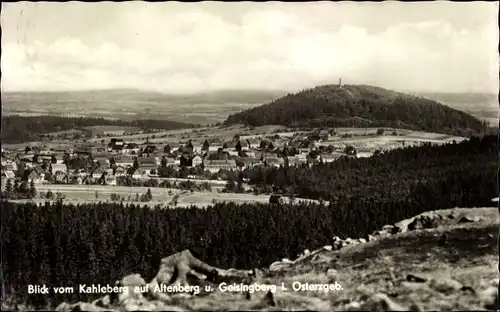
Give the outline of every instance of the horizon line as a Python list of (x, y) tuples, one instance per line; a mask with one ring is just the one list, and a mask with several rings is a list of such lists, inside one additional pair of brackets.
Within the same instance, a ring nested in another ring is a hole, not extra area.
[[(276, 92), (289, 93), (295, 93), (303, 90), (312, 89), (319, 86), (332, 85), (338, 85), (338, 83), (332, 83), (328, 84), (320, 84), (310, 87), (304, 87), (291, 90), (282, 89), (250, 88), (225, 88), (190, 91), (165, 91), (143, 88), (130, 88), (126, 87), (122, 88), (100, 88), (76, 89), (44, 90), (35, 90), (31, 89), (21, 90), (6, 90), (2, 88), (1, 93), (68, 93), (91, 92), (127, 91), (143, 92), (144, 93), (148, 92), (169, 95), (193, 95), (210, 93), (231, 92), (253, 92), (272, 93)], [(434, 93), (447, 94), (481, 94), (498, 95), (499, 91), (494, 92), (492, 91), (463, 91), (459, 92), (455, 91), (417, 90), (412, 90), (396, 89), (374, 85), (360, 83), (358, 84), (346, 84), (345, 85), (361, 85), (378, 87), (399, 92), (406, 93), (430, 94)]]

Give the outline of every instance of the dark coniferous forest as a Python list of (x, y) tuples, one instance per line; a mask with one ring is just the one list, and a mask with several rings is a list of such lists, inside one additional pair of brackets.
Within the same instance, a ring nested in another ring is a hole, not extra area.
[(76, 129), (81, 129), (85, 127), (98, 126), (112, 126), (135, 127), (143, 129), (151, 129), (172, 130), (196, 127), (194, 125), (166, 120), (135, 120), (131, 121), (113, 120), (102, 118), (81, 117), (75, 118), (70, 117), (48, 116), (38, 116), (34, 117), (18, 116), (6, 116), (2, 118), (2, 125), (0, 135), (0, 140), (5, 143), (17, 143), (37, 140), (40, 139), (40, 135), (55, 132)]
[(244, 177), (249, 179), (249, 183), (255, 186), (257, 190), (280, 192), (286, 195), (307, 198), (328, 200), (334, 202), (339, 202), (351, 199), (382, 200), (403, 199), (414, 198), (420, 189), (431, 192), (425, 198), (432, 197), (432, 192), (461, 194), (466, 197), (473, 196), (465, 181), (490, 181), (483, 183), (478, 191), (490, 193), (495, 189), (495, 175), (498, 166), (496, 136), (490, 135), (482, 138), (474, 137), (469, 140), (459, 143), (453, 143), (441, 146), (426, 144), (422, 146), (408, 147), (371, 157), (358, 159), (345, 157), (331, 163), (320, 164), (312, 167), (305, 165), (287, 168), (263, 167), (256, 167), (244, 171)]
[(252, 126), (257, 126), (275, 124), (296, 127), (389, 127), (468, 136), (485, 130), (487, 124), (461, 111), (457, 110), (428, 99), (366, 85), (345, 85), (341, 87), (334, 85), (324, 85), (285, 96), (267, 104), (249, 109), (229, 116), (225, 122), (227, 124), (241, 123)]
[[(27, 295), (26, 284), (46, 284), (50, 286), (76, 286), (80, 283), (106, 284), (130, 273), (139, 273), (148, 281), (155, 275), (161, 258), (188, 248), (205, 261), (219, 267), (253, 268), (267, 265), (283, 257), (293, 258), (305, 249), (313, 249), (330, 243), (334, 234), (343, 237), (364, 237), (386, 224), (391, 224), (425, 211), (455, 207), (470, 207), (491, 206), (490, 200), (497, 195), (497, 171), (496, 136), (488, 136), (467, 142), (439, 147), (409, 148), (368, 159), (352, 159), (315, 167), (308, 171), (300, 168), (286, 170), (287, 178), (297, 194), (314, 196), (332, 200), (329, 205), (298, 203), (293, 205), (251, 204), (238, 205), (233, 203), (217, 204), (206, 209), (146, 209), (131, 205), (101, 203), (97, 204), (77, 205), (59, 203), (40, 205), (2, 202), (2, 269), (6, 293), (16, 293), (21, 298), (44, 307), (49, 299), (57, 302), (95, 299), (89, 294), (39, 296)], [(279, 187), (289, 183), (280, 181), (278, 173), (267, 182)]]

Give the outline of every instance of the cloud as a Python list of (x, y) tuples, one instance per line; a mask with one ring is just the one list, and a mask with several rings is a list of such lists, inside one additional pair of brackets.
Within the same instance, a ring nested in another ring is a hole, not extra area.
[[(185, 6), (174, 14), (150, 4), (131, 10), (121, 9), (103, 30), (103, 34), (81, 32), (82, 36), (68, 36), (63, 26), (54, 40), (32, 41), (3, 41), (2, 62), (2, 90), (49, 90), (117, 88), (153, 89), (168, 92), (192, 92), (219, 89), (282, 89), (292, 91), (322, 83), (335, 83), (341, 76), (346, 83), (367, 83), (400, 90), (466, 92), (495, 92), (498, 88), (498, 28), (494, 20), (473, 28), (461, 29), (448, 22), (439, 20), (396, 24), (377, 32), (347, 22), (335, 29), (311, 23), (312, 17), (302, 17), (284, 10), (259, 8), (246, 11), (240, 18), (231, 20), (194, 6)], [(95, 34), (95, 40), (88, 39)]]

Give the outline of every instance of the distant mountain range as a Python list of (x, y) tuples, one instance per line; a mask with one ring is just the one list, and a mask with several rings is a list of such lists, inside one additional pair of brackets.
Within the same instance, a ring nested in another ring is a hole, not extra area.
[[(78, 116), (129, 118), (146, 118), (171, 119), (185, 122), (204, 123), (211, 123), (224, 120), (227, 115), (236, 113), (245, 109), (272, 102), (286, 95), (288, 91), (276, 90), (224, 90), (186, 94), (169, 94), (158, 92), (133, 89), (112, 89), (104, 90), (65, 91), (57, 92), (2, 92), (2, 112), (8, 114)], [(472, 93), (419, 93), (413, 95), (430, 99), (462, 111), (489, 122), (498, 125), (498, 99), (496, 94)]]
[(196, 103), (217, 104), (229, 102), (238, 103), (262, 103), (282, 96), (287, 93), (284, 91), (241, 90), (225, 90), (209, 92), (203, 92), (191, 94), (172, 94), (150, 91), (145, 91), (133, 89), (110, 89), (106, 90), (67, 91), (53, 92), (2, 92), (4, 103), (7, 105), (26, 100), (45, 102), (77, 102), (93, 102), (97, 101), (112, 102), (161, 102), (165, 104), (185, 104)]

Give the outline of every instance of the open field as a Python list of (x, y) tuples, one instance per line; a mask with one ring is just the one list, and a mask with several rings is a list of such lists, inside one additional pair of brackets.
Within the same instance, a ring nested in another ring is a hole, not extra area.
[[(241, 140), (264, 137), (264, 136), (279, 135), (284, 138), (291, 137), (297, 133), (304, 133), (304, 131), (292, 131), (286, 127), (275, 125), (251, 128), (240, 125), (234, 125), (226, 127), (206, 127), (195, 129), (185, 129), (165, 131), (155, 133), (115, 136), (129, 143), (145, 144), (147, 137), (152, 144), (167, 144), (174, 145), (180, 143), (185, 143), (188, 139), (192, 140), (193, 145), (201, 147), (205, 140), (217, 139), (221, 141), (231, 141), (235, 134), (239, 134)], [(436, 133), (430, 133), (400, 129), (385, 128), (385, 135), (376, 135), (379, 128), (334, 128), (339, 135), (331, 138), (327, 143), (346, 144), (354, 144), (358, 147), (373, 147), (384, 148), (385, 145), (390, 145), (394, 143), (409, 142), (422, 142), (441, 143), (450, 142), (454, 140), (462, 142), (465, 138)], [(16, 144), (3, 144), (4, 148), (23, 150), (28, 145), (46, 145), (50, 148), (63, 148), (74, 147), (75, 142), (69, 141), (53, 141), (51, 142), (31, 142)], [(86, 141), (92, 144), (101, 144), (102, 138), (97, 138)], [(397, 132), (397, 136), (392, 135), (393, 130)], [(104, 140), (106, 144), (110, 139), (106, 138)], [(349, 137), (340, 137), (343, 135), (349, 135)]]
[[(269, 199), (270, 195), (258, 195), (243, 193), (223, 193), (195, 192), (193, 193), (188, 193), (180, 197), (178, 205), (182, 207), (183, 206), (188, 206), (192, 205), (201, 206), (207, 206), (219, 202), (232, 202), (240, 204), (241, 203), (249, 203), (253, 202), (264, 203), (269, 203)], [(315, 200), (296, 198), (295, 200), (296, 202), (300, 201), (319, 202)], [(285, 202), (289, 200), (288, 198), (284, 197)], [(326, 201), (325, 204), (329, 204)]]
[(462, 137), (444, 136), (435, 137), (429, 136), (429, 137), (418, 135), (410, 134), (408, 135), (399, 136), (385, 135), (379, 136), (344, 138), (337, 137), (333, 138), (328, 141), (323, 143), (330, 144), (347, 144), (352, 145), (356, 147), (371, 148), (384, 148), (395, 144), (402, 146), (403, 142), (407, 145), (417, 144), (426, 142), (431, 143), (441, 144), (446, 143), (450, 143), (454, 141), (460, 142), (466, 139)]
[[(251, 129), (242, 125), (233, 125), (235, 126), (210, 127), (206, 127), (194, 129), (187, 129), (164, 131), (154, 133), (129, 135), (116, 137), (128, 142), (139, 143), (144, 143), (149, 136), (149, 142), (155, 144), (153, 143), (175, 142), (191, 140), (203, 143), (204, 139), (210, 139), (217, 138), (223, 140), (231, 140), (235, 134), (239, 134), (243, 136), (256, 136), (270, 134), (282, 129), (286, 129), (286, 127), (280, 126), (262, 126)], [(96, 143), (101, 141), (101, 139), (92, 139), (88, 141)]]
[[(97, 199), (100, 200), (110, 200), (111, 193), (126, 197), (130, 196), (133, 200), (136, 194), (142, 195), (147, 192), (148, 188), (146, 187), (134, 187), (114, 186), (92, 185), (39, 185), (37, 188), (38, 193), (51, 191), (53, 193), (59, 192), (66, 196), (66, 199), (70, 201), (93, 201)], [(154, 201), (159, 203), (162, 202), (170, 202), (175, 194), (180, 194), (181, 190), (177, 189), (159, 188), (150, 188)], [(97, 191), (98, 198), (96, 198), (96, 193)], [(170, 191), (172, 195), (168, 195)]]
[[(191, 192), (178, 189), (160, 188), (154, 188), (150, 188), (153, 199), (151, 202), (141, 204), (152, 206), (157, 205), (163, 205), (170, 202), (176, 194), (180, 195), (178, 199), (178, 207), (186, 207), (191, 205), (195, 205), (201, 207), (212, 205), (212, 203), (229, 201), (239, 203), (250, 203), (254, 202), (263, 203), (269, 203), (269, 199), (270, 195), (263, 194), (259, 195), (244, 193), (218, 193), (215, 188), (211, 191), (199, 192)], [(147, 192), (148, 187), (105, 186), (101, 185), (40, 185), (36, 187), (39, 194), (41, 192), (45, 193), (50, 190), (53, 193), (59, 192), (65, 195), (65, 200), (77, 203), (82, 203), (100, 201), (111, 201), (111, 194), (116, 194), (127, 199), (129, 195), (133, 201), (137, 193), (141, 195)], [(307, 199), (295, 198), (295, 202), (302, 201), (316, 202), (318, 201)], [(34, 201), (38, 203), (46, 200), (37, 197)], [(96, 191), (98, 196), (96, 199)]]
[(115, 126), (107, 125), (105, 126), (94, 126), (84, 127), (83, 129), (87, 130), (88, 131), (115, 131), (122, 130), (126, 133), (132, 133), (137, 132), (142, 129), (135, 127), (119, 126)]
[[(141, 134), (118, 137), (128, 142), (143, 143), (149, 136), (149, 142), (155, 144), (169, 144), (181, 142), (185, 142), (190, 139), (194, 145), (201, 145), (207, 139), (218, 139), (222, 141), (232, 140), (235, 134), (239, 134), (241, 140), (256, 138), (273, 135), (278, 135), (282, 137), (291, 137), (297, 133), (304, 133), (304, 131), (291, 131), (287, 128), (282, 126), (266, 126), (256, 127), (252, 129), (241, 125), (234, 125), (227, 127), (207, 127), (196, 129), (192, 129), (165, 131), (152, 134)], [(373, 141), (379, 141), (383, 142), (392, 141), (424, 141), (436, 143), (455, 140), (460, 141), (465, 138), (436, 133), (430, 133), (400, 129), (384, 128), (387, 135), (376, 135), (379, 128), (334, 128), (339, 135), (330, 139), (338, 143), (350, 143), (356, 141), (362, 142)], [(101, 139), (93, 139), (88, 142), (100, 143)], [(340, 137), (346, 133), (352, 137), (344, 138)], [(398, 132), (397, 136), (388, 135), (394, 131)]]

